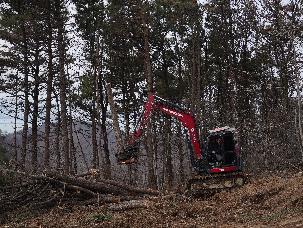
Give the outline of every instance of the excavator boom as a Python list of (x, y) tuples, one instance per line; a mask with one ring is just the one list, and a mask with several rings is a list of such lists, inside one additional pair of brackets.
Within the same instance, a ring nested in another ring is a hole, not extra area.
[(196, 159), (202, 159), (202, 150), (199, 141), (199, 135), (197, 130), (194, 116), (189, 112), (180, 107), (165, 100), (153, 94), (150, 94), (146, 103), (145, 104), (143, 112), (139, 121), (132, 136), (127, 145), (123, 153), (117, 155), (118, 162), (122, 164), (131, 163), (136, 161), (139, 148), (139, 141), (148, 123), (153, 112), (159, 111), (170, 116), (174, 117), (179, 120), (188, 131), (193, 149), (195, 153)]

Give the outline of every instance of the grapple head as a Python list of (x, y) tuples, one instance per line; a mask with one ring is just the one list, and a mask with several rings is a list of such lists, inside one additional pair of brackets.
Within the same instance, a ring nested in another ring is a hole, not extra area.
[(120, 153), (116, 154), (117, 162), (120, 164), (131, 164), (137, 162), (139, 151), (139, 145), (132, 145), (125, 148), (122, 153)]

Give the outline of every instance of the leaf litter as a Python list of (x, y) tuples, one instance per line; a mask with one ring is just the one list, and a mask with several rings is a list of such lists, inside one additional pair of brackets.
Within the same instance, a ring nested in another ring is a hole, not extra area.
[[(24, 207), (22, 210), (16, 210), (7, 222), (2, 223), (2, 227), (236, 227), (266, 227), (270, 226), (281, 227), (303, 227), (303, 176), (302, 172), (298, 172), (291, 175), (282, 175), (278, 173), (272, 173), (271, 175), (251, 177), (249, 183), (240, 188), (229, 191), (220, 192), (213, 196), (201, 198), (188, 197), (179, 193), (175, 193), (154, 197), (145, 197), (141, 199), (144, 202), (142, 207), (124, 207), (117, 202), (116, 205), (112, 203), (100, 205), (96, 202), (88, 205), (68, 204), (63, 203), (47, 210), (43, 210), (39, 213), (29, 214)], [(133, 202), (135, 204), (140, 203), (140, 199)], [(122, 209), (112, 209), (121, 207)]]

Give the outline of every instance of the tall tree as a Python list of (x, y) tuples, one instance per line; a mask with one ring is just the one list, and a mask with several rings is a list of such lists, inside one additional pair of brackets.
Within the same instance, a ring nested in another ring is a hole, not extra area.
[[(149, 95), (154, 92), (154, 78), (152, 72), (150, 55), (149, 38), (149, 32), (147, 18), (149, 18), (145, 15), (148, 13), (148, 3), (143, 1), (142, 5), (141, 16), (142, 23), (143, 29), (143, 40), (144, 44), (143, 48), (144, 64), (144, 74), (147, 84), (147, 90)], [(152, 139), (152, 134), (153, 134), (150, 127), (147, 127), (146, 138), (146, 150), (147, 154), (148, 176), (148, 181), (149, 187), (153, 188), (157, 188), (157, 184), (156, 179), (154, 167), (154, 162)]]
[[(88, 5), (86, 1), (79, 1), (75, 1), (77, 11), (76, 20), (82, 37), (85, 41), (85, 45), (86, 59), (90, 67), (89, 73), (90, 77), (92, 109), (91, 111), (92, 133), (93, 157), (93, 165), (96, 169), (99, 165), (99, 161), (103, 156), (103, 165), (104, 175), (107, 179), (111, 177), (111, 166), (106, 123), (107, 118), (106, 114), (107, 112), (107, 96), (105, 91), (104, 66), (104, 33), (105, 9), (103, 1), (90, 1)], [(101, 132), (100, 133), (98, 138), (97, 131)], [(99, 151), (103, 151), (102, 155)]]
[[(1, 38), (5, 40), (10, 43), (12, 47), (6, 55), (10, 55), (11, 61), (5, 61), (5, 64), (9, 67), (8, 70), (18, 70), (21, 72), (20, 77), (20, 85), (23, 85), (20, 89), (23, 93), (23, 108), (24, 112), (23, 117), (22, 142), (21, 149), (21, 159), (20, 164), (24, 169), (27, 153), (28, 133), (28, 129), (30, 110), (30, 104), (29, 100), (30, 88), (29, 84), (30, 72), (30, 51), (29, 47), (30, 39), (30, 25), (32, 21), (30, 13), (30, 6), (23, 1), (5, 1), (6, 7), (1, 8), (2, 13), (1, 22), (1, 26), (3, 29), (1, 32)], [(10, 90), (6, 87), (6, 91)], [(7, 81), (7, 86), (10, 84)]]
[(62, 138), (63, 142), (64, 170), (65, 173), (70, 173), (70, 166), (69, 143), (68, 125), (67, 106), (67, 80), (65, 71), (66, 55), (66, 35), (65, 28), (66, 14), (66, 10), (65, 6), (62, 1), (56, 0), (55, 5), (56, 9), (56, 25), (58, 29), (58, 38), (57, 36), (59, 59), (59, 83), (61, 114)]
[(54, 75), (53, 66), (53, 50), (52, 46), (53, 40), (53, 16), (52, 11), (53, 13), (53, 7), (54, 7), (51, 0), (47, 0), (47, 4), (46, 19), (45, 17), (47, 29), (47, 54), (48, 58), (47, 71), (47, 84), (46, 95), (45, 116), (45, 129), (44, 142), (45, 146), (44, 157), (44, 165), (46, 169), (48, 169), (50, 165), (50, 141), (51, 119), (52, 100), (53, 80)]
[[(26, 160), (27, 151), (28, 133), (28, 125), (30, 108), (29, 97), (29, 54), (28, 41), (28, 37), (26, 25), (25, 18), (21, 18), (21, 28), (22, 44), (23, 48), (22, 52), (23, 56), (23, 63), (24, 85), (24, 114), (23, 121), (22, 140), (21, 163), (21, 167), (24, 168)], [(22, 13), (27, 11), (24, 5), (22, 5), (17, 12)]]

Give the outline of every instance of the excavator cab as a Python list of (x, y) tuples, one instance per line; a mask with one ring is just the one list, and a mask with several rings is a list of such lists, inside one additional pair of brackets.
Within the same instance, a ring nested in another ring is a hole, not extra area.
[(204, 146), (205, 159), (199, 160), (192, 160), (194, 170), (199, 174), (190, 179), (187, 186), (188, 191), (193, 195), (200, 195), (206, 193), (214, 193), (223, 189), (243, 186), (246, 179), (246, 176), (242, 172), (242, 164), (240, 154), (240, 148), (237, 142), (236, 132), (235, 128), (227, 127), (228, 126), (211, 130), (210, 130), (205, 141)]
[(210, 167), (213, 168), (215, 167), (220, 168), (230, 166), (237, 166), (239, 158), (239, 152), (237, 146), (237, 142), (235, 139), (235, 128), (225, 127), (223, 128), (215, 129), (211, 131), (210, 132), (207, 138), (207, 160)]
[[(242, 170), (240, 152), (240, 148), (237, 142), (237, 136), (235, 128), (230, 127), (226, 126), (226, 127), (217, 128), (209, 131), (203, 143), (203, 152), (204, 156), (200, 159), (198, 159), (193, 156), (191, 156), (191, 160), (193, 168), (197, 173), (201, 174), (211, 174), (226, 173), (237, 172)], [(189, 140), (188, 141), (190, 150), (193, 151)], [(194, 153), (191, 151), (191, 155)]]

